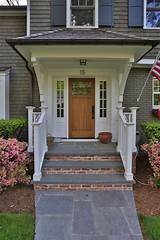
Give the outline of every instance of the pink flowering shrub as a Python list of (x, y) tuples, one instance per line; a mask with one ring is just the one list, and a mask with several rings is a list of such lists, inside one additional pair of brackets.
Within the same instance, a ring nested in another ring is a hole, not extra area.
[(26, 151), (27, 143), (21, 142), (15, 139), (9, 139), (7, 140), (0, 138), (0, 192), (4, 189), (9, 186), (13, 186), (19, 183), (30, 183), (30, 178), (27, 174), (27, 166), (30, 162), (31, 160), (28, 152)]
[(154, 141), (156, 142), (151, 142), (147, 144), (143, 144), (142, 147), (143, 150), (148, 154), (148, 158), (150, 163), (153, 170), (153, 173), (154, 177), (159, 178), (160, 178), (160, 142), (158, 141)]

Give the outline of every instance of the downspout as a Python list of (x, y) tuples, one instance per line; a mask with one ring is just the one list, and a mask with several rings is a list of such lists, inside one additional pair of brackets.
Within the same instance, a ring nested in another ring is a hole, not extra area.
[[(31, 68), (28, 64), (28, 63), (24, 57), (19, 53), (15, 47), (14, 45), (14, 47), (15, 51), (20, 55), (21, 55), (21, 56), (24, 60), (26, 62), (26, 66), (31, 75), (31, 80), (32, 78), (31, 83), (31, 87), (30, 91), (31, 89), (31, 94), (32, 98), (31, 101), (33, 106), (33, 91), (34, 75), (33, 70)], [(27, 0), (27, 19), (26, 23), (27, 23), (26, 30), (26, 34), (29, 38), (30, 34), (30, 19), (31, 21), (30, 14), (30, 0)]]
[(27, 36), (30, 36), (30, 0), (27, 0)]

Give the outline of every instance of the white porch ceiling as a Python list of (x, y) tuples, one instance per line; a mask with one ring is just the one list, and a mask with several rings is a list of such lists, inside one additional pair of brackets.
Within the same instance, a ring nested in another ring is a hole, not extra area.
[(16, 45), (17, 50), (25, 57), (28, 62), (31, 62), (33, 57), (34, 58), (38, 60), (47, 60), (47, 61), (56, 59), (59, 60), (65, 60), (63, 59), (71, 60), (76, 59), (78, 60), (82, 58), (96, 60), (104, 60), (115, 61), (126, 60), (130, 59), (133, 62), (135, 62), (140, 58), (149, 50), (150, 50), (151, 46), (149, 45), (141, 46), (143, 45), (137, 46), (131, 45), (127, 46), (121, 45), (116, 46), (114, 45), (73, 45), (69, 46), (65, 45), (48, 45), (50, 46), (44, 45), (41, 46), (37, 45)]

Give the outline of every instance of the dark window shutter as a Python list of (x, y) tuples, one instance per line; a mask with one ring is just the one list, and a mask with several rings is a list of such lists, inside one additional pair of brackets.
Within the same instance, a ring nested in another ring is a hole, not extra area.
[(128, 23), (129, 27), (142, 27), (143, 25), (143, 0), (129, 0), (128, 5), (129, 5), (128, 16)]
[(55, 26), (66, 26), (66, 0), (52, 0), (52, 11), (51, 9), (52, 13), (51, 15), (52, 17), (52, 25)]
[(99, 26), (113, 26), (113, 0), (99, 0)]

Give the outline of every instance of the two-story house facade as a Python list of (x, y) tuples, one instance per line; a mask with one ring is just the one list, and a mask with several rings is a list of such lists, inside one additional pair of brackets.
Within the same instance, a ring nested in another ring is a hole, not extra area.
[[(20, 55), (25, 62), (32, 76), (38, 87), (31, 85), (32, 105), (34, 105), (34, 101), (43, 107), (47, 106), (46, 123), (47, 121), (47, 135), (57, 138), (73, 139), (77, 138), (96, 139), (100, 132), (112, 132), (112, 142), (118, 142), (120, 137), (119, 126), (119, 114), (123, 107), (140, 107), (137, 117), (138, 128), (143, 121), (152, 119), (151, 113), (152, 109), (160, 107), (160, 84), (158, 80), (154, 79), (149, 81), (139, 102), (137, 102), (137, 99), (158, 51), (158, 46), (160, 34), (160, 5), (159, 1), (153, 0), (125, 0), (121, 1), (117, 0), (36, 0), (28, 0), (26, 16), (26, 35), (10, 38), (6, 42)], [(37, 100), (35, 96), (39, 96), (40, 104)], [(130, 110), (135, 113), (136, 108)], [(30, 100), (27, 105), (31, 105)]]
[[(45, 103), (48, 107), (48, 131), (51, 136), (66, 138), (79, 137), (97, 137), (100, 131), (111, 131), (113, 135), (113, 140), (117, 140), (116, 118), (118, 102), (128, 107), (133, 106), (137, 106), (141, 107), (140, 113), (140, 121), (144, 115), (149, 115), (153, 108), (159, 106), (159, 93), (152, 96), (152, 90), (151, 83), (148, 84), (150, 92), (145, 103), (142, 96), (141, 102), (137, 103), (138, 94), (143, 85), (149, 69), (155, 58), (155, 49), (145, 56), (145, 60), (141, 60), (144, 54), (151, 50), (157, 43), (159, 35), (159, 3), (155, 1), (122, 1), (124, 2), (105, 0), (107, 1), (56, 1), (30, 1), (28, 9), (28, 36), (17, 39), (14, 44), (16, 48), (34, 68), (36, 74), (41, 76), (37, 77), (40, 94), (40, 101)], [(81, 105), (77, 110), (77, 103), (84, 105), (80, 111)], [(90, 92), (91, 96), (87, 100), (85, 95)], [(88, 89), (83, 94), (83, 88)], [(156, 40), (150, 43), (150, 39)], [(159, 83), (155, 79), (155, 85)], [(139, 64), (135, 65), (138, 60)], [(136, 75), (136, 79), (132, 80)], [(73, 126), (75, 122), (77, 125)]]
[[(139, 96), (159, 49), (160, 29), (160, 0), (27, 0), (27, 7), (0, 7), (0, 119), (27, 116), (28, 108), (28, 151), (33, 152), (34, 166), (33, 182), (35, 191), (35, 213), (36, 217), (35, 232), (35, 240), (48, 239), (143, 239), (136, 212), (132, 189), (134, 181), (134, 164), (137, 151), (136, 142), (136, 130), (140, 130), (141, 122), (152, 120), (152, 109), (160, 109), (160, 81), (152, 77), (148, 81), (141, 97), (137, 102)], [(108, 144), (100, 144), (98, 137), (101, 132), (112, 134), (112, 142)], [(48, 143), (52, 138), (56, 140), (48, 147)]]

